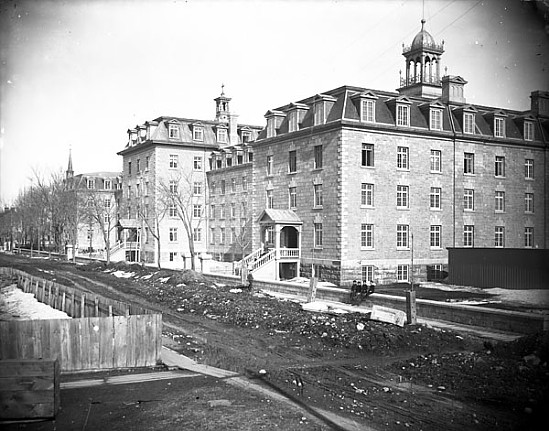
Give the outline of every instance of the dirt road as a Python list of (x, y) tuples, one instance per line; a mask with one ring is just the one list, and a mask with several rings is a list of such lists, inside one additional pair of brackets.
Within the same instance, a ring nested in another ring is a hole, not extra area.
[(105, 272), (103, 265), (79, 266), (43, 259), (29, 259), (0, 254), (0, 266), (13, 266), (27, 272), (119, 300), (135, 302), (162, 313), (170, 347), (202, 363), (231, 370), (254, 379), (302, 404), (304, 408), (315, 407), (330, 411), (376, 429), (399, 430), (490, 430), (543, 429), (549, 424), (543, 405), (547, 405), (549, 380), (547, 365), (549, 346), (547, 333), (501, 346), (463, 334), (419, 326), (400, 327), (369, 321), (361, 314), (327, 315), (304, 312), (298, 304), (244, 292), (236, 293), (226, 286), (217, 285), (200, 274), (189, 272), (158, 271), (136, 267), (122, 267), (135, 275), (129, 278), (118, 278), (112, 275), (114, 267)]

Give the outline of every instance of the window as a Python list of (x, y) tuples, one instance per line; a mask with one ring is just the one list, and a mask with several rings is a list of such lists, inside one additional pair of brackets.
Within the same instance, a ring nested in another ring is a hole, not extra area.
[(494, 120), (494, 136), (497, 137), (505, 137), (505, 119), (500, 117), (495, 117)]
[(495, 176), (498, 177), (504, 177), (505, 175), (505, 157), (501, 156), (496, 156), (495, 159)]
[(504, 247), (505, 235), (505, 228), (502, 226), (496, 226), (495, 228), (494, 247), (498, 247), (499, 248)]
[(136, 172), (139, 174), (141, 172), (140, 163), (140, 159), (137, 159), (136, 162)]
[(226, 158), (226, 165), (227, 167), (231, 167), (232, 165), (232, 156), (227, 155)]
[(213, 245), (215, 244), (215, 227), (211, 227), (210, 230), (210, 244)]
[(268, 176), (273, 175), (273, 157), (272, 155), (268, 155), (267, 157), (266, 164), (266, 170)]
[(145, 171), (148, 171), (149, 170), (150, 162), (150, 156), (146, 156), (145, 163)]
[(247, 214), (247, 203), (248, 202), (245, 201), (241, 202), (241, 216), (242, 218), (246, 218)]
[(397, 226), (397, 248), (402, 249), (407, 249), (409, 246), (408, 239), (409, 225), (400, 224), (398, 225)]
[(147, 182), (149, 181), (145, 182), (145, 187), (144, 192), (145, 196), (148, 196), (149, 194), (149, 182)]
[(472, 225), (464, 225), (463, 234), (463, 246), (466, 247), (473, 247), (474, 245), (474, 226)]
[(498, 212), (504, 212), (505, 210), (505, 192), (501, 191), (496, 191), (495, 196), (495, 211)]
[(216, 208), (214, 204), (211, 204), (210, 207), (210, 217), (213, 219), (217, 218), (216, 217), (216, 210), (215, 210)]
[(525, 162), (525, 178), (528, 179), (533, 179), (534, 177), (534, 160), (532, 159), (526, 159)]
[(251, 162), (249, 163), (253, 162), (253, 154), (252, 152), (248, 152), (248, 162)]
[(169, 217), (177, 217), (177, 209), (175, 204), (171, 203), (168, 207), (168, 213)]
[(110, 220), (111, 220), (110, 214), (106, 213), (103, 216), (103, 220), (105, 225), (109, 225), (110, 224)]
[(193, 204), (193, 217), (194, 217), (198, 218), (202, 216), (202, 205), (200, 204)]
[(324, 102), (319, 102), (314, 105), (314, 125), (319, 125), (324, 123)]
[(203, 183), (201, 182), (194, 182), (193, 185), (193, 194), (199, 196), (197, 195), (202, 195), (202, 189)]
[(296, 110), (292, 111), (288, 114), (288, 132), (293, 132), (297, 130), (298, 130), (298, 114)]
[(269, 118), (267, 118), (267, 138), (273, 137), (276, 136), (276, 133), (275, 118), (273, 117)]
[(178, 189), (177, 184), (178, 183), (174, 180), (171, 180), (169, 183), (169, 189), (170, 193), (175, 194), (176, 194)]
[(293, 173), (297, 171), (297, 155), (295, 150), (291, 150), (293, 151), (289, 151), (288, 168), (290, 173)]
[(104, 201), (104, 208), (109, 209), (111, 208), (111, 199), (109, 198), (105, 198)]
[(267, 190), (266, 193), (266, 204), (267, 208), (274, 208), (273, 193), (273, 191), (271, 190)]
[(397, 146), (397, 168), (400, 169), (409, 169), (409, 148), (407, 147), (403, 147), (399, 146), (398, 148)]
[(227, 136), (227, 129), (223, 128), (219, 128), (218, 130), (217, 128), (217, 141), (220, 143), (227, 143), (228, 139)]
[(524, 139), (528, 141), (532, 141), (534, 138), (534, 124), (530, 121), (525, 121), (524, 124), (524, 128), (523, 132), (524, 136)]
[(474, 190), (472, 189), (464, 189), (464, 201), (463, 206), (464, 204), (464, 210), (473, 211), (474, 209)]
[(104, 183), (104, 189), (107, 190), (112, 190), (112, 181), (110, 180), (105, 180)]
[(169, 241), (172, 242), (177, 242), (177, 238), (178, 230), (177, 228), (169, 228)]
[(177, 254), (176, 252), (169, 252), (169, 261), (172, 262), (174, 261)]
[(323, 224), (321, 223), (314, 223), (314, 247), (322, 247), (323, 245)]
[(374, 244), (374, 225), (372, 224), (361, 224), (361, 247), (364, 248), (373, 248)]
[(373, 167), (374, 165), (374, 145), (372, 144), (362, 144), (362, 163), (361, 161), (362, 166)]
[(474, 153), (464, 153), (464, 174), (474, 174)]
[(231, 192), (236, 192), (237, 185), (236, 180), (237, 179), (233, 178), (231, 180)]
[(321, 169), (323, 166), (323, 146), (321, 145), (317, 145), (315, 146), (314, 147), (314, 169)]
[(374, 203), (374, 184), (366, 183), (362, 183), (361, 186), (361, 204), (362, 206), (366, 206), (373, 207)]
[(174, 154), (170, 155), (169, 156), (169, 168), (177, 168), (178, 166), (178, 155), (172, 155)]
[(430, 209), (441, 209), (441, 197), (442, 189), (438, 187), (431, 187), (430, 190)]
[(196, 170), (202, 170), (202, 157), (200, 156), (194, 156), (193, 163), (193, 169)]
[(239, 165), (243, 164), (243, 155), (241, 154), (237, 154), (237, 165)]
[(442, 130), (442, 110), (440, 109), (431, 109), (430, 112), (430, 128), (433, 130)]
[(397, 188), (397, 208), (403, 209), (409, 207), (408, 196), (409, 192), (409, 188), (408, 186), (398, 185)]
[(397, 121), (396, 125), (399, 126), (409, 126), (410, 122), (409, 121), (410, 111), (409, 106), (405, 105), (402, 105), (398, 104), (397, 107)]
[(241, 135), (242, 143), (246, 143), (250, 142), (251, 138), (251, 132), (249, 131), (242, 131)]
[(217, 156), (215, 160), (215, 169), (221, 169), (223, 166), (223, 159), (222, 161), (221, 156)]
[(431, 225), (430, 228), (430, 247), (433, 248), (441, 248), (441, 236), (442, 226), (438, 225)]
[(292, 208), (296, 208), (297, 204), (297, 188), (295, 187), (290, 187), (289, 190), (289, 208), (292, 209)]
[(362, 110), (361, 111), (361, 121), (366, 122), (374, 122), (375, 120), (375, 101), (373, 100), (363, 100), (361, 106)]
[(235, 227), (231, 227), (230, 232), (229, 244), (231, 244), (235, 243), (237, 236), (236, 232), (236, 228)]
[(137, 183), (135, 189), (136, 187), (136, 196), (139, 197), (140, 195), (140, 185), (141, 184)]
[(322, 207), (323, 205), (323, 188), (322, 184), (321, 184), (314, 185), (313, 191), (314, 193), (314, 206), (317, 207)]
[(215, 195), (216, 191), (216, 183), (213, 181), (212, 180), (210, 187), (211, 195)]
[(475, 122), (475, 118), (473, 113), (465, 112), (464, 111), (463, 118), (463, 132), (467, 134), (474, 134)]
[(534, 197), (533, 193), (526, 193), (525, 196), (525, 212), (530, 213), (534, 213)]
[(243, 176), (242, 179), (242, 190), (247, 190), (247, 176)]
[(236, 218), (236, 205), (235, 203), (231, 203), (230, 206), (230, 217), (232, 218)]
[(442, 170), (441, 155), (441, 151), (439, 150), (431, 150), (430, 155), (430, 171), (433, 172), (441, 172)]
[(534, 247), (533, 246), (533, 228), (531, 227), (525, 227), (524, 236), (524, 246), (528, 248)]
[(226, 189), (226, 182), (225, 180), (221, 180), (221, 195), (225, 195)]
[(219, 214), (220, 219), (224, 219), (225, 217), (225, 204), (221, 204), (219, 208), (220, 208), (220, 216)]
[(225, 244), (226, 240), (226, 232), (225, 228), (220, 227), (220, 244)]
[(173, 124), (169, 124), (169, 138), (172, 139), (178, 139), (179, 137), (179, 129), (177, 125)]
[(95, 189), (95, 179), (87, 179), (87, 188), (90, 189)]
[(194, 126), (193, 129), (193, 140), (198, 141), (203, 141), (204, 137), (204, 132), (203, 127), (199, 126)]
[(362, 275), (362, 281), (365, 282), (369, 281), (370, 282), (374, 281), (375, 277), (375, 269), (373, 265), (362, 265), (361, 269)]
[(409, 267), (408, 265), (404, 265), (400, 264), (402, 265), (397, 265), (397, 281), (400, 282), (408, 282), (409, 272)]
[(132, 163), (130, 160), (128, 163), (128, 174), (131, 175), (132, 173)]
[(275, 232), (273, 226), (268, 226), (265, 232), (265, 243), (268, 244), (274, 244), (275, 239), (274, 238)]

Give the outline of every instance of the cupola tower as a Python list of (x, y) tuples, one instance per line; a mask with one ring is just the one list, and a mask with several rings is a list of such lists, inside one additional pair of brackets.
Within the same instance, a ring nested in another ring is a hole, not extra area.
[(215, 120), (219, 122), (223, 122), (228, 123), (230, 114), (229, 103), (231, 100), (231, 98), (225, 96), (224, 89), (224, 84), (222, 84), (222, 90), (221, 95), (214, 99), (216, 103), (216, 116)]

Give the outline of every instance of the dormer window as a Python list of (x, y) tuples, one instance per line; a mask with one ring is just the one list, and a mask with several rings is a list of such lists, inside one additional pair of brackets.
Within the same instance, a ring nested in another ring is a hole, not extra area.
[(325, 120), (325, 104), (322, 100), (321, 102), (317, 102), (314, 106), (314, 125), (319, 125), (324, 124)]
[(276, 136), (275, 121), (274, 117), (272, 117), (267, 119), (267, 138), (273, 137)]
[(107, 190), (112, 190), (112, 181), (107, 179), (104, 182), (104, 189)]
[(95, 189), (95, 179), (87, 179), (87, 188), (90, 189)]
[(179, 139), (180, 134), (179, 133), (179, 127), (176, 125), (178, 124), (169, 124), (169, 138), (172, 139)]
[(430, 129), (433, 130), (442, 130), (442, 111), (441, 109), (437, 109), (431, 108), (430, 111)]
[(534, 139), (534, 123), (530, 121), (525, 121), (524, 124), (524, 128), (523, 132), (524, 136), (524, 140), (529, 141), (533, 141)]
[(362, 100), (361, 105), (361, 121), (366, 122), (375, 122), (375, 100), (372, 100), (368, 99), (366, 100)]
[(242, 143), (246, 143), (250, 142), (251, 138), (251, 132), (249, 131), (242, 131), (241, 136)]
[(467, 134), (474, 134), (475, 126), (475, 117), (474, 113), (468, 112), (464, 112), (463, 115), (463, 132)]
[(501, 117), (494, 117), (494, 135), (495, 137), (504, 138), (505, 136), (505, 118)]
[(223, 128), (218, 128), (217, 131), (217, 142), (222, 143), (227, 143), (228, 139), (227, 129)]
[(288, 132), (293, 132), (298, 130), (298, 114), (297, 110), (292, 110), (294, 111), (289, 112), (288, 117), (289, 118), (288, 125)]
[(410, 124), (410, 107), (407, 105), (402, 104), (398, 104), (396, 105), (397, 113), (397, 118), (396, 125), (399, 126), (409, 126)]
[(227, 155), (226, 158), (226, 165), (227, 167), (231, 167), (233, 163), (232, 163), (233, 161), (232, 156)]
[(204, 130), (202, 126), (193, 126), (193, 140), (202, 142), (204, 139)]

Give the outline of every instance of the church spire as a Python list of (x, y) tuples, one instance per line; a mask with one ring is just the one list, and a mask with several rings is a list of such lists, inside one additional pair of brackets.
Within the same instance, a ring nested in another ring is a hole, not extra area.
[(69, 151), (68, 168), (67, 166), (66, 177), (67, 179), (72, 178), (74, 175), (72, 157), (72, 150), (70, 147)]

